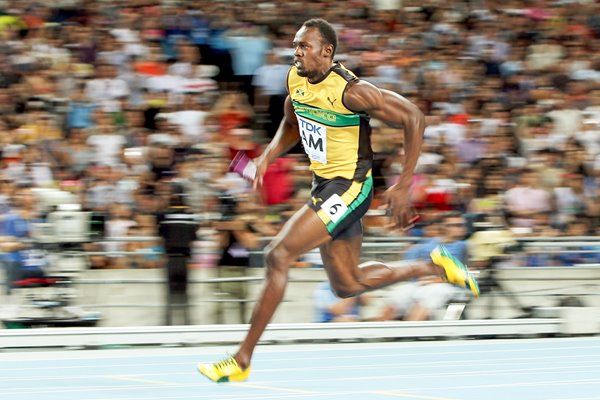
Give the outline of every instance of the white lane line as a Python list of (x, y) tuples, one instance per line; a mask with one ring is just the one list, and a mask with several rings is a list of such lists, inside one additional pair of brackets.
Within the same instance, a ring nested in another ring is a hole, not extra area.
[(523, 382), (513, 382), (498, 384), (491, 384), (469, 385), (441, 387), (411, 388), (411, 390), (419, 391), (426, 390), (442, 390), (465, 389), (472, 389), (512, 387), (522, 387), (551, 386), (574, 385), (580, 385), (600, 383), (600, 378), (591, 378), (589, 379), (565, 380), (537, 381)]
[[(499, 367), (498, 363), (502, 361), (514, 361), (515, 359), (486, 359), (485, 363), (466, 360), (457, 360), (411, 363), (400, 362), (390, 363), (358, 364), (335, 366), (335, 370), (365, 370), (384, 367), (388, 368), (409, 369), (414, 368), (445, 367), (451, 365), (452, 367)], [(543, 367), (530, 366), (519, 371), (532, 371), (552, 369), (567, 370), (576, 370), (581, 367), (581, 372), (589, 372), (594, 369), (600, 369), (600, 362), (592, 360), (581, 361), (582, 357), (600, 358), (600, 356), (591, 356), (566, 356), (562, 358), (576, 358), (572, 361), (561, 361), (558, 366), (548, 367)], [(72, 381), (79, 379), (89, 379), (105, 377), (105, 374), (85, 374), (86, 375), (35, 376), (36, 381), (47, 380), (51, 381), (64, 380)], [(126, 376), (135, 377), (170, 376), (179, 376), (198, 375), (198, 372), (154, 372), (150, 373), (129, 374)], [(289, 367), (287, 368), (256, 368), (253, 373), (258, 374), (284, 372), (306, 371), (306, 367)], [(20, 376), (16, 377), (3, 377), (1, 382), (8, 382), (31, 381), (32, 376)], [(550, 360), (555, 361), (561, 357), (542, 357), (520, 358), (519, 360), (528, 362)], [(310, 367), (310, 371), (324, 371), (331, 370), (332, 366)], [(498, 373), (497, 368), (487, 371), (476, 370), (475, 374), (490, 373)], [(158, 365), (190, 365), (190, 363), (164, 363)], [(443, 372), (430, 372), (435, 375), (448, 374)], [(516, 371), (515, 366), (511, 365), (510, 371)], [(111, 367), (130, 367), (123, 365), (115, 365)], [(469, 373), (463, 368), (460, 373)], [(136, 368), (144, 365), (132, 365)], [(420, 377), (427, 372), (419, 373)], [(539, 364), (548, 365), (543, 363)]]
[[(428, 363), (445, 363), (468, 362), (468, 357), (469, 352), (461, 351), (452, 351), (454, 352), (420, 353), (399, 353), (356, 355), (305, 357), (291, 357), (279, 358), (259, 357), (260, 362), (289, 362), (311, 360), (348, 360), (382, 358), (402, 358), (432, 356), (437, 356), (460, 355), (460, 360), (436, 361), (432, 361)], [(191, 362), (156, 362), (150, 363), (146, 362), (122, 364), (104, 364), (100, 361), (93, 365), (70, 365), (64, 366), (56, 365), (52, 365), (51, 369), (73, 369), (96, 368), (133, 367), (171, 365), (187, 365)], [(508, 356), (497, 360), (502, 361), (526, 361), (550, 359), (589, 357), (600, 357), (600, 352), (592, 351), (597, 347), (580, 347), (586, 350), (586, 354), (561, 355), (563, 356), (550, 355), (535, 357), (512, 357)], [(531, 353), (536, 351), (536, 349), (521, 349), (519, 350), (479, 350), (471, 352), (478, 355), (482, 354)], [(0, 368), (0, 372), (21, 371), (47, 370), (49, 366), (34, 366), (36, 367)], [(548, 348), (544, 349), (537, 349), (545, 353), (559, 350), (574, 350), (569, 348)], [(91, 361), (96, 359), (89, 357), (83, 360)], [(201, 354), (197, 358), (206, 358)], [(30, 361), (43, 361), (41, 360), (31, 359)], [(65, 361), (62, 359), (56, 359), (56, 361)]]
[(420, 395), (412, 393), (395, 391), (374, 391), (370, 393), (372, 393), (385, 396), (402, 398), (406, 399), (423, 400), (456, 400), (456, 399), (445, 397), (441, 397), (424, 395)]
[(294, 393), (299, 394), (312, 394), (314, 395), (319, 393), (319, 392), (303, 390), (299, 389), (290, 389), (264, 385), (259, 385), (252, 383), (245, 382), (243, 383), (229, 383), (230, 386), (239, 387), (246, 387), (271, 391), (280, 392)]
[(556, 398), (546, 399), (549, 400), (600, 400), (600, 396), (597, 396), (593, 397), (578, 397), (560, 398)]
[[(424, 349), (452, 347), (495, 347), (507, 345), (521, 347), (516, 349), (478, 350), (476, 352), (520, 352), (589, 349), (600, 348), (600, 337), (584, 337), (582, 338), (557, 338), (523, 339), (461, 340), (451, 340), (435, 342), (391, 342), (369, 343), (342, 343), (275, 345), (261, 345), (256, 349), (264, 354), (292, 352), (320, 352), (357, 351), (361, 350), (368, 351), (381, 349), (388, 350)], [(189, 356), (191, 351), (199, 355), (210, 355), (231, 352), (232, 346), (215, 346), (211, 347), (193, 346), (194, 347), (176, 348), (171, 347), (161, 348), (149, 348), (141, 349), (135, 348), (90, 350), (24, 351), (0, 353), (0, 361), (5, 360), (25, 361), (30, 360), (52, 360), (87, 359), (91, 357), (95, 359), (106, 358), (160, 357)], [(530, 345), (539, 345), (541, 344), (553, 344), (560, 345), (556, 347), (543, 347), (531, 348)], [(439, 352), (445, 354), (464, 353), (464, 349), (459, 351)], [(571, 346), (559, 346), (569, 343), (578, 345)], [(595, 345), (588, 343), (592, 341)]]
[(50, 369), (55, 370), (68, 370), (75, 369), (79, 370), (105, 368), (132, 368), (148, 366), (164, 366), (187, 365), (195, 366), (195, 363), (191, 362), (167, 362), (124, 364), (103, 364), (101, 361), (93, 365), (75, 365), (61, 366), (57, 365), (33, 367), (5, 368), (0, 369), (0, 372), (21, 371), (25, 371), (46, 370)]
[[(253, 400), (274, 399), (276, 400), (302, 398), (311, 398), (309, 399), (323, 398), (327, 400), (335, 396), (344, 396), (353, 398), (358, 395), (371, 393), (373, 392), (355, 391), (345, 391), (341, 392), (321, 392), (301, 394), (283, 394), (279, 393), (267, 394), (262, 393), (249, 395), (244, 395), (239, 393), (224, 395), (208, 394), (204, 396), (196, 394), (184, 395), (148, 397), (149, 396), (139, 397), (119, 397), (119, 400), (184, 400), (189, 399), (196, 400), (200, 399), (215, 400)], [(88, 400), (115, 400), (112, 397), (94, 398)]]
[[(333, 378), (336, 383), (346, 382), (392, 380), (396, 382), (409, 381), (414, 378), (434, 377), (438, 378), (442, 376), (449, 377), (468, 377), (472, 379), (476, 377), (496, 377), (501, 375), (523, 377), (527, 375), (549, 375), (564, 372), (564, 368), (558, 367), (547, 367), (545, 368), (519, 369), (509, 369), (484, 372), (466, 371), (439, 373), (422, 373), (378, 375), (370, 375), (347, 377), (330, 377), (299, 379), (275, 379), (252, 381), (253, 385), (269, 385), (295, 384), (300, 383), (305, 384), (321, 382), (331, 382)], [(14, 395), (23, 394), (32, 394), (54, 392), (84, 392), (94, 390), (118, 390), (134, 388), (147, 388), (147, 386), (98, 386), (92, 387), (85, 385), (76, 386), (70, 385), (66, 385), (49, 388), (26, 388), (16, 387), (3, 389), (2, 393)], [(484, 385), (480, 387), (528, 386), (537, 386), (536, 382), (516, 382), (512, 380), (505, 384), (496, 384)], [(576, 384), (596, 381), (600, 382), (600, 378), (595, 379), (576, 379), (557, 381), (543, 381), (543, 385), (547, 382), (560, 382), (564, 384)], [(198, 383), (174, 383), (169, 387), (190, 387), (209, 386)], [(573, 367), (571, 372), (578, 373), (594, 373), (586, 369)], [(465, 388), (476, 388), (481, 386), (475, 385), (461, 387)], [(444, 387), (439, 389), (457, 388), (453, 386), (448, 388)]]
[[(436, 375), (469, 374), (478, 375), (504, 373), (509, 374), (516, 371), (526, 372), (543, 371), (565, 371), (578, 372), (579, 368), (582, 373), (600, 369), (600, 363), (589, 360), (600, 356), (592, 356), (532, 357), (518, 359), (527, 362), (537, 362), (541, 367), (533, 365), (526, 368), (515, 368), (515, 364), (511, 364), (509, 369), (497, 369), (486, 371), (478, 370), (482, 367), (495, 367), (500, 366), (500, 362), (507, 361), (514, 362), (514, 359), (488, 359), (484, 362), (474, 362), (470, 360), (456, 360), (410, 363), (399, 361), (392, 363), (357, 364), (314, 367), (310, 367), (311, 371), (320, 371), (341, 370), (345, 371), (360, 370), (368, 370), (374, 368), (388, 368), (407, 369), (428, 367), (443, 367), (447, 366), (462, 367), (460, 372), (451, 372), (425, 371), (415, 374), (419, 376)], [(67, 380), (71, 382), (75, 380), (101, 378), (107, 374), (61, 375), (55, 376), (36, 376), (36, 380), (43, 381), (54, 381)], [(253, 376), (272, 373), (306, 371), (307, 366), (301, 367), (275, 368), (255, 368)], [(133, 377), (171, 376), (186, 376), (197, 375), (197, 372), (150, 372), (137, 374), (127, 374)], [(190, 366), (190, 363), (163, 363), (161, 364), (138, 364), (116, 365), (105, 365), (104, 368), (134, 368), (150, 365), (165, 366), (169, 365)], [(28, 382), (32, 379), (31, 374), (27, 376), (3, 377), (1, 382), (17, 382), (24, 381)], [(560, 365), (551, 367), (544, 367), (546, 360), (554, 362), (562, 358)], [(97, 368), (97, 367), (72, 366), (68, 369), (80, 369)], [(52, 367), (43, 368), (43, 371), (67, 369)], [(475, 367), (479, 369), (470, 373), (469, 367)], [(573, 361), (565, 361), (564, 358), (573, 358)], [(23, 368), (24, 372), (32, 369)], [(184, 368), (189, 371), (194, 368)], [(404, 374), (401, 376), (414, 376)], [(588, 359), (582, 362), (582, 358)]]
[[(142, 385), (133, 385), (99, 385), (93, 386), (89, 385), (85, 386), (66, 386), (47, 388), (41, 388), (38, 390), (26, 390), (22, 389), (14, 390), (3, 390), (2, 393), (6, 395), (14, 395), (16, 396), (24, 394), (30, 395), (31, 394), (39, 394), (43, 395), (53, 393), (77, 393), (100, 392), (125, 391), (149, 389), (148, 384)], [(202, 386), (206, 387), (207, 385), (185, 384), (174, 384), (168, 386), (171, 388), (198, 388)]]
[(99, 376), (117, 380), (133, 382), (141, 383), (145, 383), (153, 385), (166, 386), (170, 386), (177, 385), (177, 383), (165, 381), (157, 380), (142, 378), (138, 376), (126, 375), (110, 375), (106, 376)]
[[(344, 381), (342, 382), (354, 381), (352, 382), (366, 381), (393, 380), (397, 382), (400, 377), (396, 374), (388, 375), (370, 375), (362, 376), (308, 379), (293, 379), (279, 380), (259, 381), (260, 384), (271, 384), (304, 383), (329, 382), (333, 379), (337, 382)], [(515, 374), (515, 371), (508, 371), (501, 373), (492, 371), (485, 373), (476, 373), (472, 372), (460, 373), (448, 373), (443, 375), (456, 377), (459, 381), (461, 377), (470, 378), (474, 376), (489, 376), (506, 375), (510, 376)], [(516, 386), (531, 386), (546, 385), (546, 380), (539, 383), (533, 381), (523, 382), (516, 382), (512, 380), (505, 384), (490, 384), (489, 387)], [(600, 378), (595, 379), (575, 379), (557, 380), (547, 381), (555, 384), (569, 384), (589, 382), (600, 382)], [(443, 374), (418, 374), (402, 375), (401, 378), (438, 377)], [(518, 377), (525, 375), (533, 375), (554, 374), (562, 372), (560, 371), (543, 372), (531, 371), (530, 373), (517, 371), (519, 373)], [(450, 388), (475, 388), (480, 386), (472, 385), (474, 386), (450, 386)], [(418, 390), (433, 389), (430, 387), (425, 388), (411, 388), (411, 390)], [(437, 389), (448, 389), (448, 387), (441, 387)], [(584, 372), (594, 373), (594, 371), (586, 371)], [(481, 385), (481, 387), (486, 387), (489, 385)]]
[(26, 377), (14, 377), (8, 378), (2, 377), (1, 382), (14, 381), (30, 381), (34, 379), (38, 382), (43, 380), (46, 381), (51, 381), (66, 380), (70, 382), (74, 380), (86, 380), (102, 378), (113, 378), (119, 376), (134, 379), (146, 379), (143, 377), (164, 376), (162, 377), (175, 376), (180, 376), (195, 375), (200, 376), (198, 372), (163, 372), (161, 373), (146, 373), (122, 375), (91, 374), (79, 375), (44, 376)]

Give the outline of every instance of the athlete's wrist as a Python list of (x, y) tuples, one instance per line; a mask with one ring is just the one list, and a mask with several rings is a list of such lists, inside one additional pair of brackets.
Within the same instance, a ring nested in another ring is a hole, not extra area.
[(412, 186), (412, 180), (413, 176), (411, 175), (401, 175), (398, 180), (396, 184), (394, 186), (398, 188), (399, 189), (401, 189)]

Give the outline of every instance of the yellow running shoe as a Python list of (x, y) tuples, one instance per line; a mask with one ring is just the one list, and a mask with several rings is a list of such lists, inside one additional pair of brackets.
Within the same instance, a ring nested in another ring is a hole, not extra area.
[(213, 364), (204, 364), (202, 363), (198, 364), (198, 371), (211, 380), (218, 383), (234, 381), (245, 381), (250, 374), (251, 368), (241, 369), (234, 357), (229, 357)]
[(430, 253), (430, 257), (435, 264), (443, 268), (448, 282), (470, 290), (475, 297), (479, 297), (480, 291), (477, 283), (475, 279), (464, 264), (451, 255), (443, 245), (439, 245)]

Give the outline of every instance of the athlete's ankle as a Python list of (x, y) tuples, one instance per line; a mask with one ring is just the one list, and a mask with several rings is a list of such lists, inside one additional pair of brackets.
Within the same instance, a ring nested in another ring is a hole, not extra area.
[(234, 356), (234, 357), (239, 367), (243, 370), (249, 367), (250, 363), (250, 360), (246, 357), (242, 357), (239, 353)]
[(430, 267), (431, 271), (431, 275), (437, 276), (443, 278), (446, 276), (445, 271), (446, 270), (442, 267), (432, 263), (429, 263), (428, 266)]

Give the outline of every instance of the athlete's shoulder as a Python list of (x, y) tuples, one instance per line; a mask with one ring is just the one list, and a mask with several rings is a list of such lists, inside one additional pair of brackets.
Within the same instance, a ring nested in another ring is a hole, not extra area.
[(383, 101), (383, 96), (381, 91), (374, 85), (369, 82), (357, 78), (344, 92), (343, 101), (344, 105), (350, 110), (357, 112), (362, 112), (371, 109), (379, 107)]
[(348, 82), (353, 82), (358, 80), (359, 78), (352, 71), (347, 68), (341, 63), (336, 61), (332, 67), (332, 72), (333, 72), (338, 75), (345, 79)]

